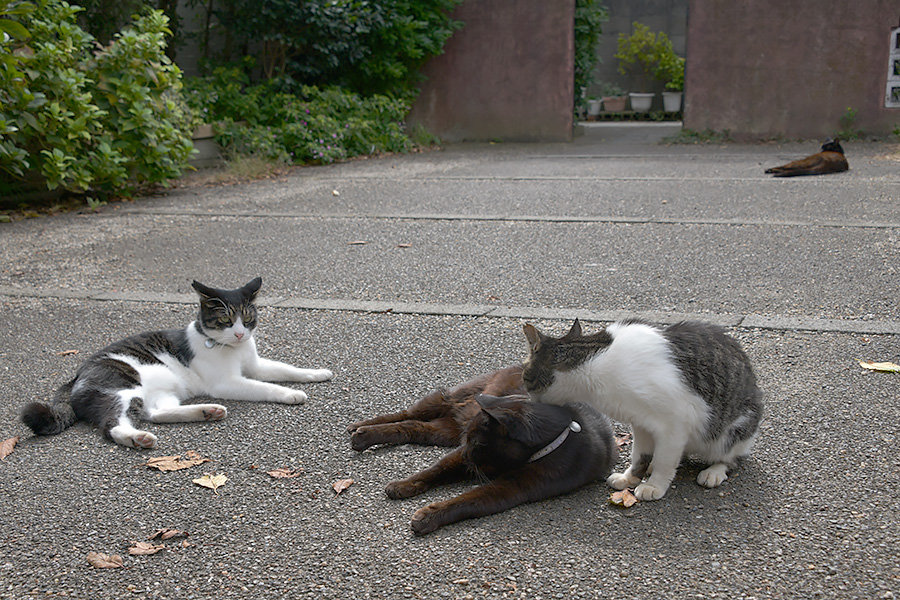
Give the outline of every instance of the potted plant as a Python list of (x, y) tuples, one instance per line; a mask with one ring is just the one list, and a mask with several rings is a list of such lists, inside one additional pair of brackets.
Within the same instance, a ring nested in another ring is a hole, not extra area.
[(590, 97), (587, 101), (587, 114), (590, 116), (595, 117), (599, 115), (601, 111), (601, 100), (595, 97)]
[[(626, 75), (630, 70), (638, 73), (642, 92), (629, 94), (631, 98), (632, 109), (639, 112), (649, 111), (655, 93), (649, 92), (651, 78), (666, 84), (667, 89), (679, 91), (683, 88), (684, 74), (684, 60), (675, 54), (670, 40), (664, 32), (654, 33), (645, 24), (634, 22), (632, 35), (619, 34), (616, 57), (619, 62), (618, 72)], [(680, 109), (680, 95), (678, 101)]]
[[(664, 111), (669, 112), (678, 112), (681, 108), (685, 69), (685, 59), (676, 55), (670, 41), (666, 36), (659, 46), (659, 58), (655, 74), (656, 78), (665, 84), (665, 89), (663, 93)], [(660, 36), (665, 36), (661, 32)]]
[(602, 95), (603, 109), (608, 112), (623, 112), (625, 109), (627, 98), (626, 94), (623, 89), (615, 85), (609, 83), (605, 83), (602, 88)]

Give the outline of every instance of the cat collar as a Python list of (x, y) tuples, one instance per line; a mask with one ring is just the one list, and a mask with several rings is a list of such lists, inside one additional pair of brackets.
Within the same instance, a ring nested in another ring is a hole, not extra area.
[(531, 456), (528, 462), (533, 462), (549, 454), (561, 446), (567, 438), (570, 432), (581, 432), (581, 427), (579, 423), (573, 420), (568, 426), (558, 437), (549, 444)]
[(199, 322), (200, 321), (195, 321), (195, 327), (196, 331), (202, 335), (205, 339), (204, 344), (206, 348), (210, 349), (217, 346), (224, 345), (216, 341), (205, 334)]

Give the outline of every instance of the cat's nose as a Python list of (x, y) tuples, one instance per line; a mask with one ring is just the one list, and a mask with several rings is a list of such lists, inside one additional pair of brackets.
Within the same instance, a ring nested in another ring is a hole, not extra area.
[(235, 332), (234, 334), (237, 339), (242, 339), (244, 335), (244, 333)]

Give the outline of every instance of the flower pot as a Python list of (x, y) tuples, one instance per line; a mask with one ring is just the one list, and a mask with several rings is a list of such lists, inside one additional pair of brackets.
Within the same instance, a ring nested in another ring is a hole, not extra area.
[(681, 110), (682, 96), (682, 92), (676, 92), (668, 91), (663, 93), (663, 103), (665, 112), (677, 112)]
[(626, 96), (606, 96), (602, 98), (604, 111), (611, 112), (622, 112), (625, 110), (627, 98)]
[(601, 101), (597, 99), (588, 99), (588, 115), (593, 116), (597, 116), (601, 111)]
[(655, 93), (629, 93), (629, 97), (631, 102), (631, 107), (634, 112), (648, 112), (651, 107)]

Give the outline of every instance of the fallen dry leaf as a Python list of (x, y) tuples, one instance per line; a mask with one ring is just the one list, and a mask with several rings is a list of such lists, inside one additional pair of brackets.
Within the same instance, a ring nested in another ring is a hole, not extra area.
[(114, 555), (110, 556), (102, 553), (90, 552), (87, 556), (88, 561), (94, 568), (121, 568), (123, 565), (123, 558), (119, 555)]
[(170, 528), (162, 528), (157, 530), (146, 539), (152, 540), (158, 537), (162, 540), (167, 540), (180, 535), (187, 537), (189, 534), (186, 532)]
[(413, 244), (409, 243), (401, 243), (396, 246), (399, 248), (411, 248)]
[(631, 440), (631, 433), (627, 433), (620, 436), (615, 436), (615, 441), (618, 448), (621, 449), (628, 444)]
[(354, 479), (342, 479), (334, 482), (332, 486), (336, 494), (340, 494), (354, 483)]
[(15, 437), (4, 440), (0, 445), (0, 460), (3, 460), (11, 454), (13, 450), (19, 439), (19, 437)]
[(361, 240), (358, 240), (349, 242), (348, 241), (348, 245), (364, 245), (368, 243), (367, 241)]
[(628, 508), (639, 502), (638, 500), (630, 490), (626, 489), (612, 493), (609, 499), (610, 503)]
[(152, 468), (156, 468), (163, 472), (174, 471), (189, 468), (206, 462), (210, 462), (211, 459), (202, 457), (200, 454), (194, 451), (187, 451), (184, 455), (174, 456), (163, 456), (150, 458), (144, 465)]
[(151, 555), (156, 553), (165, 548), (164, 544), (155, 545), (147, 542), (134, 542), (132, 546), (128, 548), (129, 555)]
[(226, 483), (228, 479), (224, 474), (206, 474), (201, 477), (191, 481), (198, 485), (212, 489), (217, 495), (217, 489)]
[(79, 353), (79, 350), (73, 350), (67, 350), (59, 352), (56, 353), (57, 356), (62, 356), (75, 355)]
[(877, 362), (858, 359), (858, 363), (862, 368), (882, 372), (900, 372), (900, 365), (890, 362)]
[(273, 478), (293, 478), (298, 476), (304, 473), (302, 469), (295, 471), (288, 467), (283, 467), (281, 468), (268, 471), (267, 472), (268, 475)]

